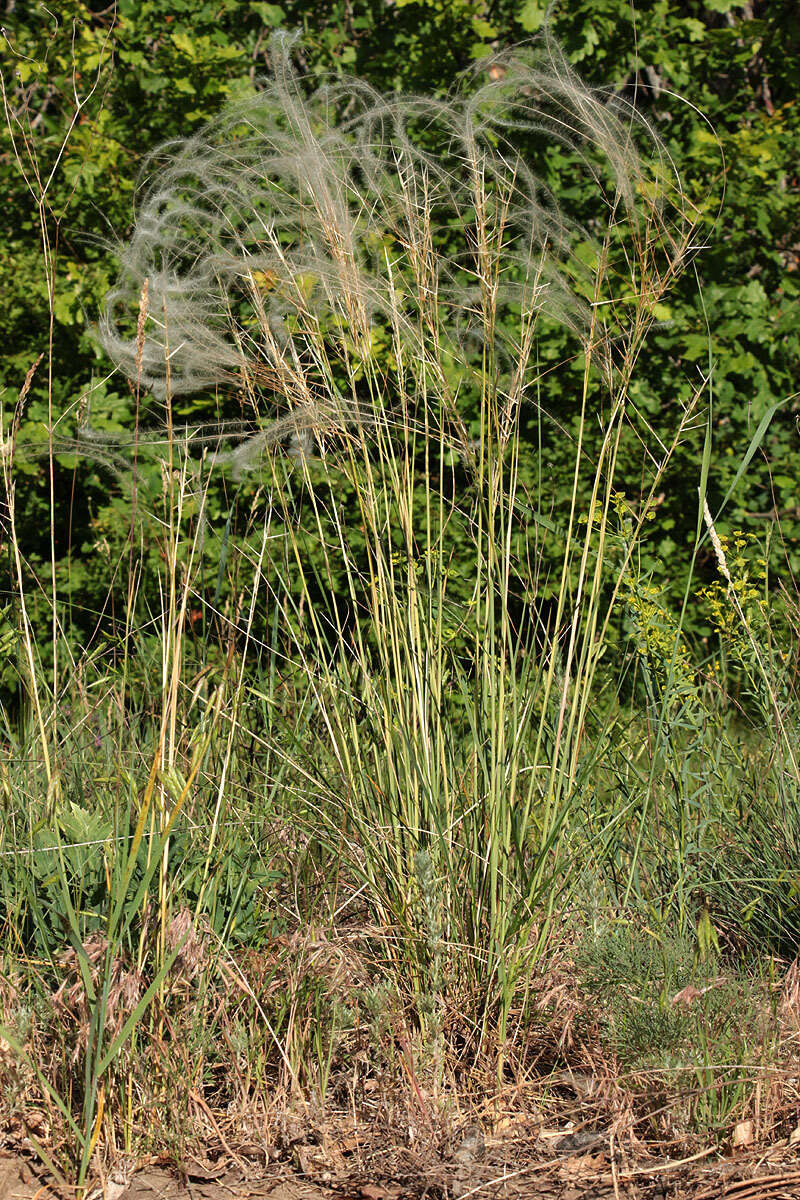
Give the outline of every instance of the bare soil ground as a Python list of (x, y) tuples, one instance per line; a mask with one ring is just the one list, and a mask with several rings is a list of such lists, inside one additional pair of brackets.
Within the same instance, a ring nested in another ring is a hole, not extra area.
[[(779, 1145), (768, 1150), (739, 1152), (726, 1157), (711, 1148), (684, 1159), (644, 1159), (632, 1163), (611, 1137), (582, 1138), (568, 1135), (549, 1147), (517, 1130), (510, 1137), (485, 1140), (471, 1127), (460, 1144), (446, 1154), (411, 1150), (405, 1145), (363, 1145), (356, 1139), (317, 1145), (297, 1143), (288, 1153), (241, 1146), (234, 1153), (230, 1147), (210, 1146), (179, 1166), (163, 1157), (123, 1163), (91, 1181), (85, 1200), (406, 1200), (500, 1200), (690, 1200), (800, 1200), (800, 1154), (795, 1146)], [(49, 1181), (32, 1155), (0, 1151), (0, 1200), (65, 1200), (73, 1190), (60, 1188)]]

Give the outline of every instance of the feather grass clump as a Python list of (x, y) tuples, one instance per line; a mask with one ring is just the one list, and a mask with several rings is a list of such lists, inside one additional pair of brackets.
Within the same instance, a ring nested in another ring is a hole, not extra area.
[[(161, 397), (221, 386), (244, 389), (263, 416), (265, 402), (277, 420), (236, 452), (242, 463), (286, 435), (375, 418), (376, 396), (357, 386), (379, 343), (385, 348), (383, 370), (401, 376), (401, 392), (421, 394), (450, 412), (469, 372), (504, 376), (506, 403), (513, 408), (531, 382), (532, 330), (540, 313), (569, 326), (605, 373), (630, 357), (661, 292), (687, 258), (693, 225), (672, 166), (649, 126), (620, 98), (584, 86), (550, 38), (493, 59), (489, 80), (471, 88), (464, 83), (446, 99), (380, 93), (358, 78), (335, 79), (310, 92), (291, 66), (292, 37), (281, 34), (272, 42), (273, 77), (190, 139), (165, 145), (150, 159), (133, 236), (118, 248), (121, 270), (99, 323), (101, 342), (122, 371)], [(566, 150), (591, 187), (592, 211), (582, 219), (567, 213), (530, 164), (532, 144), (543, 154)], [(145, 283), (150, 296), (144, 338), (135, 318)]]

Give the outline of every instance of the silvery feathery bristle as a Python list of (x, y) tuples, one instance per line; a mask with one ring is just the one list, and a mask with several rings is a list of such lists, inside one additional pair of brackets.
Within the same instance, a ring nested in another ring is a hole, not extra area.
[[(611, 221), (633, 228), (660, 218), (656, 182), (665, 177), (664, 155), (649, 129), (620, 100), (584, 86), (550, 38), (498, 58), (487, 82), (440, 99), (380, 93), (361, 80), (342, 78), (307, 92), (291, 65), (292, 38), (282, 34), (272, 38), (272, 75), (255, 93), (232, 105), (196, 136), (161, 147), (147, 165), (133, 234), (118, 250), (120, 275), (105, 304), (99, 331), (101, 343), (122, 370), (161, 397), (216, 386), (266, 383), (288, 411), (325, 417), (331, 389), (312, 387), (306, 366), (322, 331), (355, 347), (368, 347), (374, 323), (393, 329), (410, 357), (430, 353), (424, 303), (434, 297), (437, 354), (451, 362), (471, 361), (486, 338), (486, 290), (497, 313), (516, 305), (560, 320), (586, 339), (592, 324), (588, 268), (572, 252), (577, 241), (599, 246)], [(555, 198), (520, 155), (520, 140), (532, 134), (570, 150), (596, 187), (597, 209), (588, 231), (565, 217)], [(148, 291), (146, 332), (137, 334), (135, 319), (145, 281)], [(483, 257), (502, 254), (502, 269), (492, 272)], [(492, 248), (488, 227), (503, 231)], [(477, 215), (490, 213), (481, 232)]]

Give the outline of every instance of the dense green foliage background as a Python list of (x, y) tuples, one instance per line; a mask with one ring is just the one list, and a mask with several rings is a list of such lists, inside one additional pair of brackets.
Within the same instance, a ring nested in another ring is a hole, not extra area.
[[(537, 33), (546, 16), (543, 0), (342, 0), (274, 4), (247, 0), (121, 0), (117, 6), (66, 0), (55, 9), (5, 0), (2, 67), (12, 131), (0, 129), (0, 176), (3, 201), (0, 390), (9, 413), (29, 368), (44, 351), (21, 417), (19, 443), (47, 441), (49, 412), (59, 437), (74, 437), (84, 397), (91, 389), (91, 427), (121, 433), (133, 427), (137, 401), (93, 341), (92, 326), (115, 270), (110, 245), (130, 229), (142, 162), (159, 143), (194, 132), (230, 98), (249, 91), (269, 69), (269, 34), (278, 27), (303, 30), (300, 66), (312, 78), (320, 71), (355, 73), (384, 89), (443, 93), (468, 68), (480, 71), (482, 58)], [(632, 397), (654, 432), (674, 428), (682, 405), (708, 372), (714, 446), (709, 496), (720, 502), (762, 417), (778, 404), (762, 444), (727, 508), (722, 528), (762, 529), (778, 514), (784, 538), (773, 540), (777, 573), (800, 570), (798, 398), (800, 245), (800, 109), (796, 94), (800, 33), (795, 0), (691, 0), (679, 4), (661, 0), (574, 0), (553, 4), (547, 19), (575, 67), (590, 81), (634, 100), (664, 140), (692, 196), (703, 198), (702, 245), (693, 272), (682, 281), (638, 365)], [(107, 584), (130, 531), (129, 498), (124, 481), (100, 463), (61, 453), (55, 462), (56, 574), (61, 595), (72, 595), (77, 628), (91, 629), (100, 611), (113, 616)], [(642, 567), (668, 586), (679, 587), (696, 531), (696, 490), (705, 422), (697, 420), (670, 473)], [(551, 375), (541, 404), (556, 423), (542, 431), (533, 412), (529, 424), (531, 471), (543, 435), (550, 519), (556, 521), (569, 493), (574, 449), (568, 435), (577, 415), (582, 365), (575, 360)], [(44, 571), (50, 555), (50, 483), (46, 459), (20, 456), (17, 467), (17, 526), (30, 566)], [(574, 188), (568, 156), (547, 151), (538, 163), (562, 201), (590, 220), (593, 197)], [(236, 398), (201, 396), (182, 402), (177, 416), (191, 420), (214, 413), (237, 416)], [(38, 206), (17, 157), (23, 128), (34, 145), (46, 194)], [(219, 534), (236, 535), (229, 507), (247, 484), (217, 490), (208, 510)], [(540, 355), (555, 364), (573, 354), (564, 332), (555, 328), (542, 337)], [(54, 258), (52, 314), (42, 246), (43, 227)], [(158, 417), (153, 403), (143, 397), (141, 417)], [(630, 490), (636, 493), (638, 467), (630, 466)], [(641, 461), (633, 438), (629, 462)], [(52, 343), (52, 378), (46, 367)]]

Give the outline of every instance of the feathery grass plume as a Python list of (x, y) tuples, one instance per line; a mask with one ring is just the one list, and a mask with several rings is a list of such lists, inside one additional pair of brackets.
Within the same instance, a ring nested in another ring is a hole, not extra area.
[[(190, 139), (166, 144), (145, 166), (142, 197), (132, 237), (117, 249), (122, 270), (101, 314), (100, 340), (119, 368), (161, 397), (221, 385), (244, 389), (259, 411), (277, 412), (277, 422), (236, 452), (240, 465), (299, 428), (338, 427), (376, 417), (376, 398), (356, 386), (377, 345), (388, 346), (385, 370), (417, 384), (424, 375), (424, 396), (454, 414), (456, 394), (490, 356), (494, 371), (505, 376), (509, 404), (517, 403), (532, 377), (531, 347), (504, 330), (503, 315), (522, 312), (530, 327), (541, 311), (572, 328), (604, 369), (611, 370), (620, 338), (626, 355), (643, 332), (643, 312), (687, 258), (692, 224), (676, 175), (652, 131), (627, 103), (612, 95), (585, 87), (550, 37), (498, 57), (491, 79), (468, 89), (466, 80), (446, 99), (381, 94), (361, 79), (334, 79), (309, 93), (291, 65), (294, 37), (280, 32), (272, 41), (273, 77)], [(586, 226), (568, 216), (523, 155), (533, 137), (546, 150), (566, 146), (596, 189), (597, 205)], [(149, 290), (149, 322), (145, 338), (134, 317), (145, 282)], [(597, 287), (601, 274), (612, 291)]]

